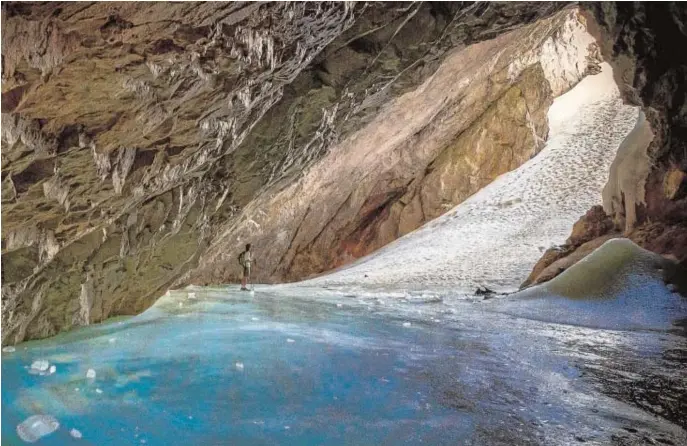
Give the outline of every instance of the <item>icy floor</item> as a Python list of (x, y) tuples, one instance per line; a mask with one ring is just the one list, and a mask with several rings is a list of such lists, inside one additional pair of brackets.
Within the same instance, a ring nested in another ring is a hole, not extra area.
[[(201, 288), (171, 293), (142, 315), (76, 331), (44, 341), (22, 344), (2, 355), (2, 444), (24, 444), (22, 438), (49, 445), (84, 444), (110, 445), (131, 444), (163, 445), (386, 444), (565, 445), (584, 441), (590, 444), (638, 444), (648, 441), (679, 445), (687, 441), (684, 426), (673, 424), (687, 395), (681, 362), (687, 357), (685, 338), (672, 332), (670, 315), (662, 313), (643, 329), (641, 323), (632, 331), (567, 325), (511, 315), (510, 299), (405, 302), (355, 296), (330, 300), (325, 296), (309, 295), (310, 288), (288, 297), (266, 285), (249, 294), (233, 288)], [(516, 307), (539, 313), (542, 303), (534, 298)], [(42, 369), (54, 367), (54, 374), (31, 373), (36, 360)], [(595, 311), (594, 302), (579, 311)], [(617, 308), (606, 311), (611, 315), (620, 313)]]
[(601, 203), (601, 193), (618, 146), (633, 127), (638, 117), (638, 108), (622, 104), (609, 66), (603, 63), (603, 71), (598, 75), (586, 77), (573, 89), (555, 100), (548, 113), (550, 131), (546, 146), (539, 154), (518, 169), (502, 176), (448, 213), (354, 264), (339, 271), (307, 282), (311, 285), (376, 287), (404, 289), (450, 286), (454, 290), (458, 286), (471, 294), (479, 285), (503, 291), (515, 289), (524, 280), (545, 249), (565, 241), (574, 222), (592, 206)]

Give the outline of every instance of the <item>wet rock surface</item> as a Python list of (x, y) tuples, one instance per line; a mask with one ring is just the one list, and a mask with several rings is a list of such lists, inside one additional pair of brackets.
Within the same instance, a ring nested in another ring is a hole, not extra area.
[[(114, 315), (140, 313), (172, 284), (196, 278), (231, 280), (239, 272), (224, 262), (204, 266), (203, 272), (188, 276), (211, 244), (228, 252), (244, 234), (233, 234), (232, 224), (253, 219), (254, 198), (290, 185), (341, 141), (377, 117), (385, 103), (419, 86), (435, 72), (449, 52), (506, 33), (560, 10), (562, 4), (371, 4), (133, 3), (8, 3), (3, 3), (2, 170), (2, 297), (3, 343), (52, 335), (70, 327), (97, 322)], [(426, 188), (410, 187), (436, 200), (409, 214), (403, 230), (376, 229), (390, 206), (406, 194), (407, 178), (378, 178), (389, 185), (367, 193), (365, 206), (353, 210), (340, 220), (349, 229), (329, 240), (347, 247), (333, 258), (319, 259), (326, 245), (299, 244), (297, 267), (288, 274), (287, 262), (265, 272), (262, 280), (292, 279), (330, 268), (388, 241), (439, 213), (443, 202), (457, 197), (435, 197), (436, 181), (454, 181), (436, 164), (434, 178)], [(528, 149), (496, 166), (471, 187), (475, 188), (532, 154), (531, 140), (546, 137), (544, 115), (549, 95), (536, 89), (541, 74), (534, 69), (490, 99), (492, 110), (483, 119), (503, 120), (503, 107), (515, 107), (516, 128), (494, 128)], [(274, 233), (250, 233), (257, 245), (271, 243)], [(356, 245), (346, 241), (354, 234), (369, 243)]]

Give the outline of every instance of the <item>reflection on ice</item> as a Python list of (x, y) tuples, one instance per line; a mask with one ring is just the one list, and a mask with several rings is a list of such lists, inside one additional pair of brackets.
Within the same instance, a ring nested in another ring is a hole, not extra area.
[[(3, 423), (18, 426), (30, 416), (48, 414), (63, 426), (40, 440), (46, 444), (77, 444), (74, 427), (92, 444), (106, 444), (111, 437), (124, 444), (226, 444), (351, 444), (363, 438), (372, 443), (441, 444), (536, 444), (561, 445), (581, 441), (605, 443), (616, 437), (630, 443), (645, 437), (680, 444), (687, 441), (677, 402), (685, 399), (684, 370), (676, 366), (685, 355), (684, 339), (667, 331), (616, 331), (542, 321), (506, 313), (513, 298), (469, 302), (449, 296), (417, 304), (412, 300), (347, 297), (331, 292), (312, 293), (312, 287), (287, 296), (282, 288), (260, 286), (253, 298), (229, 288), (195, 288), (196, 299), (179, 310), (178, 301), (187, 299), (186, 291), (172, 292), (142, 316), (89, 327), (45, 341), (27, 343), (11, 355), (3, 354)], [(24, 366), (38, 360), (57, 366), (57, 372), (49, 377), (32, 376)], [(653, 393), (657, 385), (663, 387), (660, 396)], [(523, 302), (546, 300), (544, 295)], [(621, 389), (633, 389), (632, 396)]]

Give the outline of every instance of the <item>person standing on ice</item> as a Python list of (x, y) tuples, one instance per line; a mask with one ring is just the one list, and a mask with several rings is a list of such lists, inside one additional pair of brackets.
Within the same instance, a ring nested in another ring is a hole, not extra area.
[(247, 286), (247, 282), (250, 281), (251, 272), (251, 266), (254, 261), (251, 250), (251, 243), (246, 244), (245, 250), (239, 255), (238, 259), (239, 263), (243, 268), (242, 280), (241, 285), (241, 290), (248, 290)]

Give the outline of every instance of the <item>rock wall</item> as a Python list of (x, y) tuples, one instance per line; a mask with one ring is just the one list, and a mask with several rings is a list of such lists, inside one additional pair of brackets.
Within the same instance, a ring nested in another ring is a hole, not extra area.
[[(445, 172), (478, 137), (468, 126), (478, 116), (464, 116), (460, 121), (465, 134), (461, 143), (456, 132), (430, 149), (437, 155), (424, 158), (424, 169), (443, 152), (445, 161), (433, 165), (433, 174), (380, 178), (359, 189), (349, 210), (336, 214), (340, 235), (319, 236), (320, 220), (334, 216), (333, 203), (324, 203), (311, 223), (300, 225), (303, 215), (278, 207), (264, 207), (266, 198), (304, 184), (302, 179), (328, 155), (340, 151), (343, 142), (383, 114), (386, 104), (424, 84), (453, 51), (510, 32), (560, 10), (560, 4), (292, 3), (2, 3), (2, 343), (48, 336), (72, 327), (100, 321), (111, 316), (141, 312), (169, 287), (196, 278), (231, 279), (237, 271), (223, 271), (236, 261), (230, 248), (248, 238), (259, 246), (285, 246), (281, 254), (262, 251), (259, 257), (279, 260), (263, 279), (295, 278), (332, 267), (369, 249), (342, 241), (352, 234), (370, 234), (369, 243), (375, 247), (437, 213), (445, 201), (455, 200), (531, 155), (536, 144), (477, 175), (466, 190), (455, 196), (439, 185), (451, 180)], [(551, 95), (535, 86), (547, 68), (516, 69), (483, 97), (479, 115), (494, 133), (524, 146), (546, 135), (542, 114)], [(379, 217), (397, 201), (423, 195), (422, 216), (408, 211), (402, 229), (378, 229), (386, 219)], [(266, 214), (284, 219), (275, 232), (231, 232), (240, 224), (255, 227), (257, 218)], [(344, 246), (333, 259), (317, 251), (332, 245), (313, 240), (328, 240)], [(511, 132), (499, 127), (497, 117), (512, 119), (518, 126)], [(545, 42), (557, 29), (550, 26), (532, 39)], [(317, 185), (325, 190), (342, 188), (334, 178)], [(415, 128), (419, 135), (433, 133), (431, 118), (426, 130)], [(278, 237), (292, 237), (294, 249)], [(214, 262), (219, 251), (230, 256)], [(360, 148), (350, 157), (365, 156)], [(474, 65), (485, 58), (474, 54)], [(432, 107), (437, 113), (450, 107)], [(512, 105), (516, 113), (503, 114)], [(201, 270), (194, 269), (202, 255)]]
[(601, 24), (594, 31), (603, 54), (612, 63), (616, 80), (626, 101), (642, 107), (646, 120), (641, 116), (634, 133), (628, 138), (619, 151), (604, 194), (603, 207), (593, 209), (576, 224), (571, 237), (564, 246), (554, 248), (545, 253), (524, 285), (546, 281), (584, 257), (610, 237), (627, 237), (642, 247), (685, 265), (687, 261), (687, 75), (687, 54), (683, 51), (671, 51), (687, 44), (687, 8), (681, 3), (652, 4), (648, 3), (599, 3), (586, 5), (587, 15), (592, 19), (588, 23)]
[[(235, 280), (238, 270), (235, 259), (246, 240), (254, 244), (258, 258), (257, 281), (296, 280), (338, 267), (379, 248), (447, 211), (502, 174), (519, 166), (537, 153), (547, 135), (546, 113), (553, 97), (564, 92), (597, 66), (598, 52), (586, 30), (585, 20), (575, 10), (566, 10), (552, 17), (488, 41), (453, 51), (429, 80), (390, 103), (369, 124), (331, 148), (326, 157), (297, 181), (282, 189), (264, 194), (245, 208), (239, 220), (230, 224), (201, 259), (198, 269), (190, 273), (188, 280), (194, 283), (215, 283)], [(572, 61), (563, 70), (549, 61), (557, 59)]]

